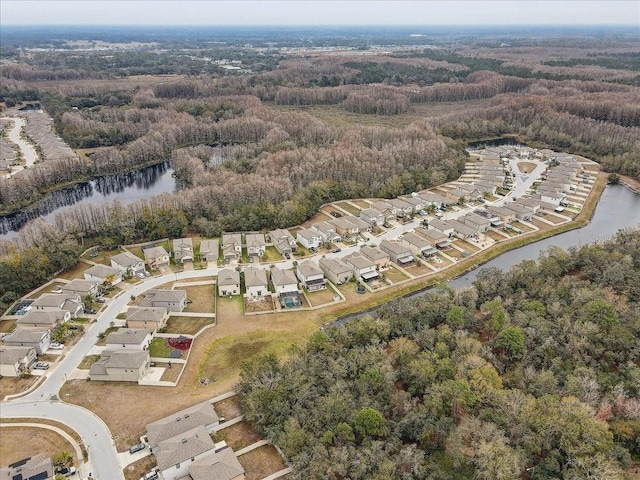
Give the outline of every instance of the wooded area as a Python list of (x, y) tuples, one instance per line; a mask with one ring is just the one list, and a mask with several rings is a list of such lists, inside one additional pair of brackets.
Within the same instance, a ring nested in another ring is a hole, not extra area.
[(611, 242), (565, 251), (552, 247), (537, 261), (525, 261), (507, 273), (492, 268), (481, 272), (474, 286), (457, 292), (442, 286), (418, 298), (395, 300), (378, 309), (379, 317), (354, 320), (341, 327), (331, 327), (315, 333), (304, 346), (297, 346), (285, 362), (268, 356), (244, 367), (240, 387), (244, 417), (257, 427), (260, 433), (280, 446), (293, 469), (294, 479), (470, 479), (621, 479), (633, 456), (640, 454), (640, 373), (637, 340), (640, 334), (640, 232), (621, 232)]

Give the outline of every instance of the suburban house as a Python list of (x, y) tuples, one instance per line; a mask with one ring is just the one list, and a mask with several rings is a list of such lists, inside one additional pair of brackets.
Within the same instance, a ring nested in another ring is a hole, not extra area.
[(96, 280), (91, 280), (75, 279), (66, 284), (61, 286), (62, 290), (62, 294), (70, 295), (75, 294), (84, 297), (88, 295), (93, 296), (98, 296), (100, 292), (100, 282)]
[(532, 216), (532, 209), (523, 205), (513, 202), (505, 203), (505, 208), (511, 210), (515, 213), (517, 220), (530, 221)]
[(451, 200), (441, 195), (432, 192), (427, 190), (420, 192), (419, 196), (424, 200), (426, 208), (430, 206), (433, 206), (439, 209), (454, 202), (451, 201)]
[(146, 329), (121, 328), (108, 334), (106, 338), (105, 349), (114, 350), (118, 350), (122, 349), (129, 350), (135, 350), (142, 351), (147, 350), (151, 342), (151, 333)]
[(0, 479), (23, 480), (38, 480), (52, 478), (55, 476), (52, 458), (40, 453), (31, 457), (17, 461), (5, 467), (0, 468)]
[(464, 202), (470, 200), (475, 199), (475, 197), (470, 197), (467, 191), (457, 187), (447, 191), (443, 195), (452, 200), (456, 203)]
[(484, 194), (495, 195), (497, 187), (494, 182), (493, 182), (486, 180), (479, 180), (475, 182), (474, 181), (474, 185), (484, 196)]
[(320, 235), (323, 243), (334, 243), (339, 242), (342, 240), (341, 236), (337, 232), (335, 226), (330, 223), (326, 221), (321, 221), (323, 222), (318, 222), (312, 225), (312, 229), (318, 232)]
[(407, 246), (413, 255), (418, 256), (428, 257), (433, 255), (437, 253), (437, 250), (432, 246), (430, 242), (423, 237), (418, 235), (415, 233), (408, 232), (408, 233), (403, 234), (402, 238), (400, 242), (403, 246)]
[(471, 227), (457, 220), (451, 220), (447, 223), (452, 226), (453, 230), (453, 235), (461, 239), (465, 239), (469, 238), (478, 237), (479, 233), (477, 229)]
[(180, 479), (188, 476), (192, 464), (202, 458), (212, 455), (215, 451), (215, 445), (211, 437), (204, 426), (200, 425), (189, 430), (160, 442), (155, 452), (154, 451), (161, 478), (167, 480)]
[(483, 192), (478, 189), (474, 184), (468, 184), (464, 183), (458, 185), (458, 188), (466, 193), (465, 197), (472, 200), (476, 200), (483, 197)]
[(396, 242), (392, 242), (387, 240), (383, 240), (380, 245), (380, 249), (385, 253), (389, 254), (391, 262), (398, 264), (396, 265), (404, 266), (408, 265), (415, 261), (415, 259), (411, 253), (410, 249), (406, 246)]
[(102, 351), (99, 359), (90, 367), (89, 376), (90, 380), (111, 381), (120, 381), (139, 382), (147, 373), (150, 367), (150, 359), (148, 350), (128, 350), (124, 349), (114, 350), (106, 349)]
[(454, 229), (450, 222), (443, 221), (435, 219), (429, 223), (428, 228), (435, 230), (449, 237), (454, 234)]
[(153, 290), (146, 291), (146, 295), (139, 305), (141, 307), (163, 307), (172, 312), (182, 312), (186, 306), (187, 302), (187, 294), (185, 290), (171, 290), (167, 289), (157, 290)]
[(268, 284), (265, 270), (261, 268), (247, 267), (244, 272), (246, 295), (253, 298), (261, 297), (269, 293), (268, 290)]
[(111, 257), (111, 267), (121, 270), (125, 274), (127, 273), (134, 274), (145, 271), (145, 266), (144, 261), (136, 256), (128, 252), (125, 252)]
[(353, 270), (351, 266), (339, 259), (321, 258), (319, 261), (320, 268), (328, 279), (335, 284), (340, 285), (350, 280), (353, 275)]
[(296, 271), (296, 275), (303, 287), (310, 291), (316, 291), (326, 288), (326, 284), (323, 271), (318, 266), (316, 263), (310, 260), (306, 260), (297, 265)]
[(413, 194), (405, 196), (400, 197), (400, 199), (411, 205), (413, 208), (414, 213), (422, 210), (427, 207), (426, 203), (417, 193), (413, 193)]
[(489, 213), (494, 215), (498, 217), (501, 222), (506, 223), (510, 223), (516, 220), (516, 213), (513, 211), (504, 207), (489, 206), (485, 208)]
[(362, 246), (360, 252), (362, 255), (375, 263), (378, 270), (385, 270), (389, 265), (390, 258), (389, 254), (376, 247)]
[(160, 268), (169, 266), (169, 255), (163, 246), (155, 246), (143, 250), (145, 261), (148, 266), (150, 270), (156, 270)]
[(271, 280), (276, 294), (282, 307), (285, 308), (299, 307), (302, 305), (298, 289), (298, 284), (297, 279), (292, 270), (282, 269), (275, 267), (271, 269)]
[(212, 239), (202, 240), (200, 246), (200, 259), (206, 261), (216, 263), (219, 255), (219, 244), (218, 240)]
[(62, 310), (54, 311), (29, 310), (27, 313), (16, 321), (16, 326), (25, 328), (36, 327), (40, 327), (52, 329), (65, 322), (70, 320), (71, 316), (69, 311), (64, 311)]
[(371, 208), (383, 214), (385, 218), (385, 222), (391, 221), (396, 219), (397, 215), (397, 209), (392, 205), (384, 201), (377, 201), (371, 205)]
[(450, 247), (451, 243), (448, 236), (441, 233), (435, 230), (429, 230), (421, 227), (415, 228), (415, 233), (420, 236), (424, 238), (433, 246), (440, 249), (445, 249)]
[(96, 281), (102, 284), (106, 283), (113, 286), (119, 283), (123, 280), (122, 276), (123, 272), (119, 269), (103, 265), (94, 265), (83, 272), (84, 279), (88, 281)]
[(491, 220), (475, 213), (470, 213), (458, 218), (459, 221), (470, 227), (474, 229), (478, 232), (485, 232), (490, 228), (491, 224)]
[(218, 480), (245, 480), (245, 471), (233, 450), (224, 442), (220, 442), (226, 444), (220, 448), (216, 443), (215, 451), (212, 455), (206, 456), (194, 461), (190, 467), (190, 475), (192, 480), (211, 480), (212, 478)]
[(348, 255), (343, 258), (344, 262), (352, 267), (352, 272), (356, 278), (361, 278), (366, 282), (379, 277), (376, 263), (361, 254), (355, 252), (349, 255)]
[(307, 249), (315, 248), (315, 249), (319, 248), (322, 244), (322, 238), (319, 232), (315, 230), (309, 229), (302, 229), (297, 232), (296, 238), (299, 243)]
[(64, 311), (69, 312), (71, 318), (77, 318), (79, 314), (83, 312), (84, 306), (80, 296), (76, 294), (43, 294), (30, 305), (30, 311)]
[(212, 404), (208, 402), (203, 402), (190, 407), (146, 425), (147, 436), (152, 453), (156, 453), (160, 443), (173, 437), (180, 436), (186, 432), (202, 425), (206, 431), (211, 432), (219, 423), (219, 418)]
[(397, 198), (388, 200), (386, 201), (396, 209), (396, 216), (399, 218), (406, 217), (410, 217), (413, 212), (413, 205), (401, 199)]
[(531, 209), (532, 214), (536, 214), (540, 209), (542, 207), (541, 202), (534, 200), (530, 198), (519, 198), (515, 203), (519, 204)]
[(37, 355), (35, 348), (31, 347), (22, 347), (0, 346), (0, 376), (15, 377), (22, 375), (21, 374), (26, 370), (36, 361)]
[(370, 232), (372, 228), (372, 226), (360, 218), (356, 216), (348, 215), (350, 216), (343, 217), (343, 219), (345, 219), (354, 225), (359, 231), (359, 233), (366, 232)]
[(248, 257), (256, 256), (260, 258), (263, 257), (266, 251), (266, 242), (264, 234), (260, 233), (246, 233), (245, 236)]
[(230, 269), (223, 269), (219, 271), (217, 280), (218, 292), (219, 296), (223, 296), (240, 295), (240, 275), (238, 271)]
[(386, 220), (384, 213), (378, 211), (371, 208), (367, 208), (360, 211), (358, 217), (370, 225), (375, 226), (384, 224)]
[(290, 254), (296, 251), (297, 247), (297, 243), (295, 238), (291, 234), (288, 230), (282, 229), (277, 229), (270, 232), (269, 236), (271, 241), (280, 254), (283, 255), (286, 253)]
[(222, 251), (224, 260), (227, 264), (240, 258), (242, 253), (242, 237), (240, 233), (228, 233), (222, 235)]
[(44, 328), (19, 328), (2, 339), (5, 346), (20, 347), (31, 347), (35, 349), (37, 354), (40, 355), (44, 354), (48, 349), (51, 342), (51, 330)]
[[(335, 228), (337, 233), (340, 237), (344, 239), (348, 239), (359, 234), (360, 230), (357, 226), (348, 219), (344, 217), (340, 218), (335, 218), (329, 221)], [(350, 218), (355, 218), (354, 216)]]
[(151, 333), (154, 333), (158, 330), (166, 326), (166, 323), (169, 316), (167, 308), (161, 307), (131, 307), (127, 310), (126, 317), (126, 327), (132, 329), (145, 329)]
[(179, 238), (172, 241), (173, 252), (174, 258), (175, 263), (193, 262), (194, 258), (194, 253), (193, 242), (191, 238)]

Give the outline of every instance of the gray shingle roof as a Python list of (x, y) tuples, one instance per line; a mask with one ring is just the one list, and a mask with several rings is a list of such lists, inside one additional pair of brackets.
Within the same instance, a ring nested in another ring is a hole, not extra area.
[(13, 343), (37, 343), (41, 341), (44, 336), (46, 336), (49, 331), (47, 328), (19, 328), (4, 338), (3, 341), (5, 344), (10, 345)]
[(305, 278), (310, 276), (317, 275), (324, 275), (323, 271), (319, 268), (317, 264), (309, 260), (305, 260), (299, 264), (297, 268), (301, 275), (303, 275)]
[(85, 292), (87, 293), (93, 289), (100, 284), (97, 280), (91, 280), (75, 279), (65, 285), (62, 285), (62, 291), (72, 292)]
[(193, 480), (231, 480), (245, 473), (245, 471), (234, 452), (230, 447), (225, 447), (212, 455), (196, 460), (190, 467), (190, 474)]
[(16, 325), (36, 324), (54, 326), (59, 322), (64, 321), (65, 312), (61, 311), (48, 311), (30, 310), (22, 317), (16, 321)]
[(141, 301), (140, 306), (147, 307), (153, 307), (155, 302), (179, 302), (184, 299), (186, 299), (187, 295), (185, 290), (173, 290), (164, 289), (160, 290), (150, 290), (146, 292), (145, 298)]
[(181, 434), (163, 441), (158, 444), (159, 449), (155, 454), (158, 466), (161, 471), (165, 470), (184, 461), (208, 451), (213, 450), (215, 445), (204, 426), (200, 425), (192, 429)]
[(112, 257), (111, 260), (117, 264), (125, 268), (130, 267), (142, 261), (140, 258), (128, 252), (123, 253), (119, 254)]
[(159, 443), (180, 435), (199, 426), (205, 426), (217, 423), (219, 418), (212, 404), (208, 402), (203, 402), (151, 423), (146, 426), (148, 439), (152, 448), (159, 444)]
[(105, 278), (109, 276), (115, 276), (121, 273), (117, 269), (103, 265), (95, 265), (90, 268), (83, 273), (101, 278)]
[(0, 364), (9, 365), (14, 365), (25, 357), (33, 347), (22, 347), (2, 346), (0, 349)]
[(297, 280), (294, 273), (290, 270), (276, 268), (271, 269), (271, 279), (275, 287), (294, 284), (297, 285)]
[(62, 307), (67, 300), (73, 300), (71, 301), (81, 302), (80, 296), (75, 294), (44, 294), (34, 301), (30, 306), (37, 307)]
[(164, 247), (162, 246), (156, 246), (143, 250), (144, 255), (146, 260), (153, 259), (154, 259), (168, 254)]
[(267, 279), (265, 270), (253, 267), (248, 267), (245, 271), (245, 284), (247, 287), (254, 286), (267, 286)]
[(107, 372), (107, 368), (124, 369), (139, 369), (143, 364), (149, 360), (149, 356), (148, 351), (116, 350), (104, 350), (101, 354), (100, 359), (91, 366), (90, 370), (90, 374), (105, 375)]
[(148, 330), (144, 329), (140, 329), (120, 328), (119, 330), (112, 332), (106, 337), (106, 345), (138, 345), (142, 343), (149, 334)]
[(223, 269), (219, 271), (217, 284), (222, 286), (233, 285), (240, 285), (240, 275), (237, 271), (230, 269)]
[(140, 308), (134, 307), (130, 307), (127, 311), (126, 321), (150, 321), (161, 322), (166, 314), (166, 308), (162, 307), (146, 307)]

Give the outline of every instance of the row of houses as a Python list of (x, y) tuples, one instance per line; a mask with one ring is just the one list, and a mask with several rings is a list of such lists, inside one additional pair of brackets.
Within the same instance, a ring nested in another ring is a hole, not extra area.
[(148, 443), (152, 453), (156, 459), (159, 476), (163, 479), (190, 478), (194, 480), (245, 480), (245, 471), (231, 448), (224, 442), (215, 443), (212, 438), (213, 433), (220, 423), (220, 419), (211, 403), (203, 402), (151, 423), (146, 426)]

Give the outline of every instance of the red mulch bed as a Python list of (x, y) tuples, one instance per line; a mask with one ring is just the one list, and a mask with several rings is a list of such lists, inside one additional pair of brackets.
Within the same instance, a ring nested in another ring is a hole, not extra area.
[(171, 347), (178, 350), (187, 350), (191, 347), (192, 339), (183, 337), (179, 337), (175, 338), (167, 338), (167, 344)]

